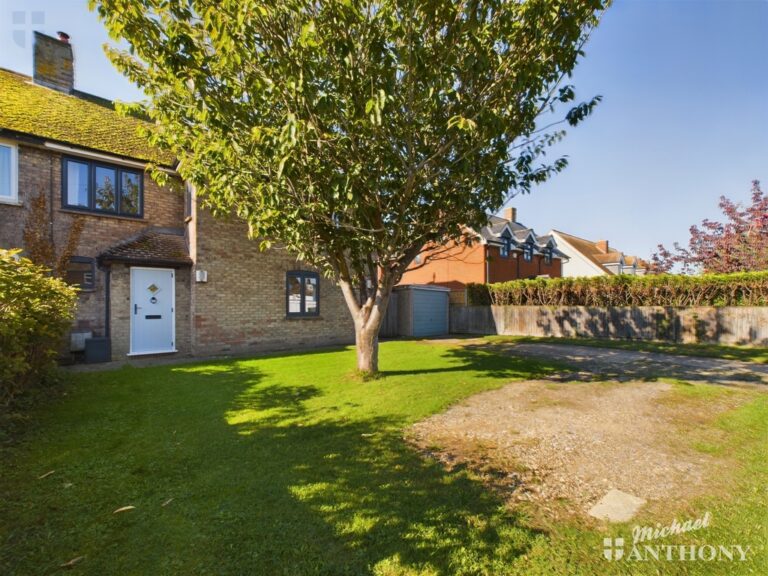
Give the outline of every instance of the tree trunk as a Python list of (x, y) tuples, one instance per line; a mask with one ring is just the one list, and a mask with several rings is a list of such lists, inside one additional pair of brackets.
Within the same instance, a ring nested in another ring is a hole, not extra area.
[(356, 341), (357, 363), (357, 370), (364, 375), (372, 375), (378, 372), (378, 334), (380, 323), (375, 327), (369, 326), (362, 328), (356, 326)]
[(351, 282), (340, 280), (340, 285), (349, 309), (354, 320), (357, 357), (357, 369), (363, 377), (369, 377), (375, 375), (378, 371), (378, 334), (386, 312), (394, 282), (392, 276), (388, 276), (379, 282), (376, 292), (363, 303), (360, 303)]

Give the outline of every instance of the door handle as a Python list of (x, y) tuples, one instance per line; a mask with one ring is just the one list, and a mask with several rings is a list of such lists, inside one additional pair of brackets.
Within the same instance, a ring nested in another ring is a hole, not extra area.
[(137, 315), (140, 308), (137, 304), (134, 304), (134, 315)]

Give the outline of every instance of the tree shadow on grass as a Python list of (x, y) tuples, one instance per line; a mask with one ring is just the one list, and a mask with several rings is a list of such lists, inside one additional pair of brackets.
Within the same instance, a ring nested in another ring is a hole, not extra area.
[[(232, 525), (252, 547), (250, 573), (289, 574), (374, 574), (425, 573), (429, 574), (486, 573), (500, 574), (529, 549), (538, 534), (522, 526), (519, 519), (504, 509), (498, 500), (464, 471), (448, 473), (435, 462), (426, 461), (403, 442), (397, 421), (381, 418), (354, 421), (297, 422), (287, 427), (267, 423), (272, 418), (258, 422), (241, 422), (234, 427), (243, 438), (243, 449), (249, 460), (262, 463), (253, 469), (244, 508), (251, 509)], [(238, 399), (239, 411), (248, 412), (252, 402), (264, 407), (266, 398), (252, 390)]]
[[(539, 358), (528, 358), (502, 353), (501, 348), (497, 345), (482, 343), (451, 346), (447, 346), (442, 356), (449, 359), (448, 366), (430, 367), (419, 369), (397, 370), (386, 369), (386, 364), (380, 372), (381, 378), (422, 374), (435, 374), (455, 372), (473, 372), (483, 376), (498, 379), (541, 378), (567, 368), (567, 365)], [(422, 344), (425, 345), (441, 345), (437, 344)]]
[[(543, 536), (528, 528), (465, 471), (446, 472), (439, 464), (424, 459), (402, 441), (402, 416), (372, 416), (322, 403), (326, 391), (315, 376), (275, 378), (265, 363), (226, 362), (120, 371), (83, 375), (79, 393), (62, 405), (28, 453), (16, 455), (0, 488), (7, 497), (2, 507), (3, 525), (12, 526), (0, 545), (0, 570), (4, 573), (54, 573), (63, 562), (82, 556), (75, 569), (82, 574), (212, 574), (222, 575), (403, 574), (503, 574)], [(516, 359), (495, 359), (454, 350), (457, 369), (486, 369), (508, 377), (523, 369)], [(44, 480), (28, 481), (49, 469), (57, 472)], [(136, 507), (119, 515), (112, 512), (127, 505)]]

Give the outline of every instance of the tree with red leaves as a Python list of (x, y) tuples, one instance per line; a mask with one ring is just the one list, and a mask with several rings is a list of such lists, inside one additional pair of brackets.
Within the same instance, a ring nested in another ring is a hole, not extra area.
[(672, 251), (660, 244), (656, 253), (652, 256), (651, 271), (660, 273), (668, 272), (678, 265), (683, 273), (725, 273), (768, 270), (768, 195), (762, 192), (759, 181), (755, 180), (752, 184), (751, 197), (751, 204), (746, 207), (723, 196), (720, 199), (719, 206), (726, 219), (725, 223), (704, 219), (699, 227), (695, 225), (690, 228), (690, 238), (687, 249), (675, 243)]

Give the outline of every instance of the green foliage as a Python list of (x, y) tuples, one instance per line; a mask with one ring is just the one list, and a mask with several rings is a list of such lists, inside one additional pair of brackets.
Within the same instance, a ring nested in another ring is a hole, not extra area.
[(46, 269), (18, 256), (18, 251), (0, 250), (0, 352), (0, 404), (6, 404), (19, 392), (41, 381), (55, 365), (55, 357), (63, 335), (72, 320), (76, 297), (76, 289), (68, 285), (62, 280), (51, 277)]
[(204, 204), (218, 213), (239, 215), (266, 247), (275, 241), (346, 285), (347, 302), (364, 326), (374, 308), (374, 329), (381, 318), (391, 289), (423, 245), (460, 237), (463, 226), (484, 226), (487, 213), (496, 211), (511, 193), (524, 192), (566, 167), (564, 157), (543, 163), (544, 150), (563, 136), (563, 131), (547, 131), (557, 116), (574, 126), (589, 115), (600, 97), (574, 106), (575, 90), (561, 82), (571, 73), (608, 0), (546, 0), (475, 2), (396, 0), (90, 0), (114, 39), (127, 40), (130, 51), (107, 50), (114, 64), (145, 91), (151, 101), (141, 110), (157, 124), (146, 133), (152, 143), (179, 158), (179, 174), (196, 186)]
[(468, 287), (468, 300), (470, 304), (488, 305), (574, 306), (768, 306), (768, 271), (730, 274), (712, 274), (700, 276), (664, 275), (631, 276), (623, 275), (582, 278), (565, 278), (518, 280), (487, 285), (472, 285)]
[(466, 285), (467, 303), (469, 305), (491, 305), (491, 298), (488, 286), (489, 285), (476, 283), (470, 283)]

